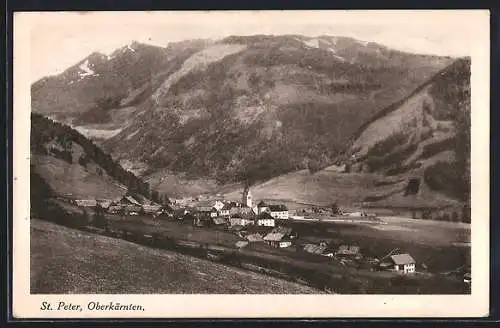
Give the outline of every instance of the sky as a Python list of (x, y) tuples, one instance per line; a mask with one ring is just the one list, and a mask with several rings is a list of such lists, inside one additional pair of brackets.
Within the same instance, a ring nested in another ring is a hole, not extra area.
[(231, 35), (269, 34), (273, 35), (290, 34), (299, 34), (312, 37), (322, 35), (347, 36), (364, 41), (373, 41), (395, 49), (416, 53), (442, 55), (457, 57), (470, 55), (471, 50), (475, 47), (476, 35), (482, 31), (478, 19), (484, 19), (488, 12), (480, 11), (345, 11), (259, 11), (237, 12), (72, 12), (16, 13), (15, 20), (22, 16), (19, 20), (20, 24), (29, 24), (30, 30), (31, 78), (33, 82), (44, 76), (58, 74), (81, 60), (94, 51), (108, 54), (134, 40), (156, 45), (165, 46), (169, 43), (188, 39), (201, 38), (219, 39)]

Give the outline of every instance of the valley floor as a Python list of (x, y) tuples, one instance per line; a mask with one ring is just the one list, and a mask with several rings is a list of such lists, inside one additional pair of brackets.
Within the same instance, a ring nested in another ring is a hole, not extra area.
[[(283, 249), (274, 248), (262, 243), (252, 243), (240, 250), (234, 245), (240, 238), (234, 234), (219, 228), (195, 227), (190, 224), (168, 220), (155, 220), (150, 217), (107, 215), (108, 229), (96, 229), (98, 233), (119, 238), (110, 238), (76, 230), (33, 219), (31, 251), (32, 277), (32, 293), (244, 293), (293, 294), (331, 292), (346, 294), (461, 294), (471, 292), (461, 280), (441, 273), (450, 272), (470, 264), (470, 247), (455, 247), (454, 242), (465, 241), (470, 232), (467, 227), (460, 224), (437, 224), (418, 220), (384, 219), (382, 223), (370, 224), (349, 224), (329, 222), (297, 222), (292, 220), (287, 224), (300, 234), (295, 246)], [(412, 277), (402, 277), (392, 272), (373, 271), (362, 268), (346, 267), (327, 257), (304, 252), (301, 247), (308, 243), (316, 243), (326, 239), (334, 244), (342, 243), (359, 245), (364, 256), (379, 258), (396, 248), (403, 252), (408, 252), (416, 258), (418, 274)], [(428, 224), (434, 225), (433, 233), (428, 235), (426, 239), (408, 238), (409, 235), (422, 236), (428, 229)], [(89, 230), (89, 226), (82, 226), (82, 230)], [(136, 245), (140, 244), (153, 247), (145, 247)]]

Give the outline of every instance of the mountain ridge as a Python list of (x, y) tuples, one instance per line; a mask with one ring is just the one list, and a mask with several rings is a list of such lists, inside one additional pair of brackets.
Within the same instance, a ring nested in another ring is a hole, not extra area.
[[(332, 164), (353, 132), (380, 110), (406, 96), (432, 75), (450, 63), (451, 58), (400, 52), (378, 44), (345, 37), (321, 37), (255, 35), (251, 36), (232, 36), (214, 41), (187, 41), (162, 48), (137, 46), (137, 51), (119, 51), (108, 69), (90, 66), (99, 76), (82, 80), (82, 86), (69, 88), (70, 92), (64, 93), (66, 86), (56, 91), (62, 100), (49, 97), (57, 88), (47, 85), (43, 93), (39, 84), (34, 90), (33, 110), (58, 117), (64, 121), (89, 131), (118, 131), (111, 134), (102, 133), (99, 142), (116, 160), (134, 162), (136, 166), (144, 166), (146, 176), (164, 168), (194, 177), (212, 177), (222, 183), (247, 179), (264, 180), (283, 173), (305, 168), (323, 167)], [(125, 56), (122, 62), (116, 59)]]

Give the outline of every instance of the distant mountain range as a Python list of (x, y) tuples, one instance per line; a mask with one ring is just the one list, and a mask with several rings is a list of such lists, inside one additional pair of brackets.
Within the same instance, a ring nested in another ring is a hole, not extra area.
[(253, 36), (232, 36), (218, 41), (192, 40), (170, 44), (164, 48), (133, 42), (108, 55), (94, 53), (58, 75), (44, 78), (32, 84), (32, 110), (69, 124), (85, 135), (92, 138), (125, 167), (145, 177), (159, 176), (158, 172), (170, 172), (193, 178), (211, 178), (223, 183), (246, 180), (261, 181), (300, 169), (316, 171), (335, 163), (346, 163), (353, 170), (392, 175), (409, 173), (418, 168), (430, 186), (460, 183), (440, 180), (439, 173), (449, 165), (462, 172), (466, 161), (457, 157), (457, 144), (464, 145), (468, 137), (459, 135), (458, 124), (467, 124), (466, 116), (458, 113), (470, 113), (469, 61), (445, 57), (412, 54), (394, 50), (378, 44), (344, 37), (321, 36), (314, 38), (296, 35), (274, 36), (257, 35)]

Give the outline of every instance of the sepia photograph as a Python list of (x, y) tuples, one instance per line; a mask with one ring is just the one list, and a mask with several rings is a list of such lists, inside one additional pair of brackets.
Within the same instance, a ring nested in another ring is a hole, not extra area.
[[(480, 314), (487, 315), (488, 290), (489, 154), (489, 116), (489, 11), (451, 11), (383, 11), (85, 12), (17, 13), (14, 24), (14, 155), (14, 252), (14, 278), (19, 284), (18, 293), (36, 300), (29, 312), (37, 316), (115, 315), (118, 310), (134, 316), (174, 305), (184, 311), (200, 300), (194, 308), (207, 307), (208, 296), (220, 301), (233, 296), (231, 304), (244, 314), (247, 296), (249, 309), (261, 302), (272, 306), (252, 316), (279, 315), (271, 299), (313, 300), (316, 308), (327, 302), (320, 314), (334, 316), (346, 294), (354, 307), (358, 296), (388, 296), (394, 307), (398, 296), (416, 296), (457, 298), (456, 315), (470, 314), (464, 305), (479, 297)], [(448, 302), (437, 301), (430, 305), (415, 298), (399, 315), (440, 315), (439, 308)], [(161, 301), (163, 296), (182, 297), (182, 301)], [(101, 300), (98, 295), (119, 295)], [(147, 306), (149, 296), (156, 304)], [(80, 302), (76, 295), (88, 295)]]

